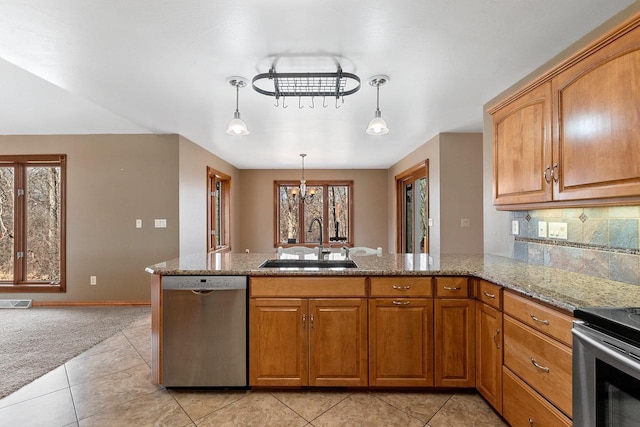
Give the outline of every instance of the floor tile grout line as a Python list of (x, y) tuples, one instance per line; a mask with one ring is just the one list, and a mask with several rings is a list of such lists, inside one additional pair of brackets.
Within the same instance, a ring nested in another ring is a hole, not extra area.
[(425, 426), (431, 422), (437, 415), (446, 405), (453, 397), (455, 395), (451, 394), (443, 403), (438, 409), (427, 421), (425, 425)]
[(76, 404), (71, 388), (69, 376), (67, 369), (66, 363), (63, 365), (64, 369), (65, 375), (67, 379), (68, 388), (69, 394), (71, 398), (72, 403), (75, 417), (75, 421), (79, 426), (79, 420), (77, 411), (76, 406)]
[[(376, 395), (375, 396), (375, 392), (370, 394), (375, 398), (388, 405), (404, 413), (412, 418), (417, 420), (421, 422), (423, 422), (424, 421), (416, 417), (409, 412), (402, 408), (400, 408), (395, 405), (391, 403), (386, 401), (380, 397)], [(424, 424), (428, 423), (428, 421)]]
[(275, 399), (279, 401), (288, 408), (298, 415), (308, 423), (312, 423), (312, 421), (316, 420), (321, 416), (329, 411), (334, 408), (348, 398), (354, 393), (348, 391), (347, 396), (346, 396), (342, 399), (333, 405), (310, 420), (308, 420), (276, 396), (275, 396), (272, 391), (271, 394)]
[[(191, 424), (195, 424), (195, 421), (182, 405), (180, 403), (176, 398), (173, 393), (165, 387), (163, 387), (163, 388), (171, 397), (176, 403), (181, 410), (185, 413), (191, 422)], [(185, 426), (187, 425), (186, 423)]]

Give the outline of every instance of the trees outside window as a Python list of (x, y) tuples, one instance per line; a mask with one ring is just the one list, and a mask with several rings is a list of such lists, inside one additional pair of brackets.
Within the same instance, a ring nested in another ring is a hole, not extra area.
[(353, 209), (352, 205), (353, 191), (353, 181), (307, 181), (307, 199), (303, 202), (298, 193), (299, 182), (292, 182), (276, 181), (274, 185), (275, 203), (275, 237), (274, 246), (301, 245), (313, 245), (320, 242), (320, 228), (315, 224), (309, 233), (310, 224), (317, 218), (321, 220), (323, 233), (322, 240), (324, 244), (336, 243), (337, 244), (353, 244)]
[(404, 172), (396, 177), (397, 211), (397, 238), (396, 249), (398, 253), (425, 253), (429, 252), (428, 203), (428, 161), (425, 161)]
[(0, 156), (0, 291), (65, 291), (65, 163), (65, 155), (44, 156)]

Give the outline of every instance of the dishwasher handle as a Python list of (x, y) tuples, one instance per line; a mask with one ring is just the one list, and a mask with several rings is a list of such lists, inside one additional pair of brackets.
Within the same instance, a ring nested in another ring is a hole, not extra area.
[(214, 290), (191, 290), (192, 293), (197, 295), (206, 296), (216, 291)]

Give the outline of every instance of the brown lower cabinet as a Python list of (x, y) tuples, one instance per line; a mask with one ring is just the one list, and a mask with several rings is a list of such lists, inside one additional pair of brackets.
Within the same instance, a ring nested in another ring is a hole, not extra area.
[(374, 298), (369, 300), (369, 382), (371, 386), (391, 386), (395, 387), (416, 386), (433, 386), (433, 332), (434, 328), (433, 311), (433, 300), (424, 298)]
[(250, 304), (250, 386), (367, 386), (367, 319), (366, 298), (251, 298)]
[(475, 301), (471, 299), (434, 299), (435, 325), (434, 358), (435, 373), (434, 386), (439, 387), (475, 387)]
[(564, 426), (568, 427), (572, 426), (572, 421), (563, 414), (516, 375), (511, 370), (505, 366), (503, 369), (503, 394), (504, 398), (502, 415), (508, 422), (513, 427), (550, 426)]
[(503, 399), (502, 384), (503, 346), (502, 312), (482, 302), (478, 301), (476, 304), (476, 387), (485, 399), (495, 408), (498, 413), (502, 413), (502, 403)]

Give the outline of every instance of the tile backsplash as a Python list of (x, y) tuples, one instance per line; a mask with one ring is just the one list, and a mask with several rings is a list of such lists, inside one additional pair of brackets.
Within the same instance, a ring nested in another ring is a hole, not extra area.
[[(640, 206), (548, 209), (512, 212), (512, 220), (519, 222), (519, 231), (514, 240), (514, 258), (533, 264), (538, 264), (633, 284), (640, 284)], [(567, 240), (547, 237), (538, 237), (538, 228), (540, 221), (551, 222), (567, 223)]]

